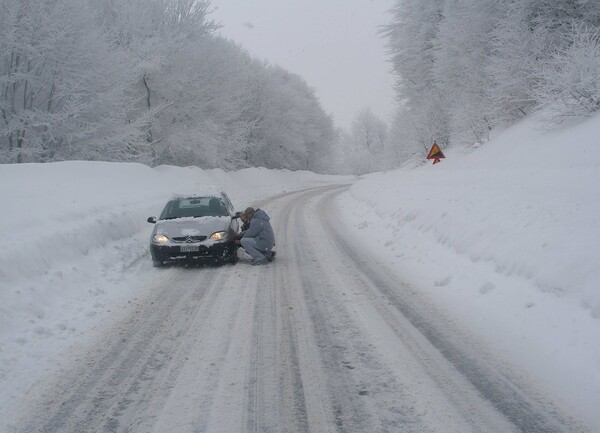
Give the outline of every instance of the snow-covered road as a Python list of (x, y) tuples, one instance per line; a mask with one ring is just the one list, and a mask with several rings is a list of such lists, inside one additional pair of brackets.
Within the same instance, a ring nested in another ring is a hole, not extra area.
[(101, 339), (80, 354), (79, 359), (29, 397), (30, 407), (22, 412), (24, 418), (14, 424), (10, 433), (23, 432), (262, 432), (573, 432), (586, 431), (552, 403), (552, 396), (543, 396), (503, 358), (461, 329), (384, 264), (361, 253), (361, 249), (337, 222), (337, 197), (348, 187), (330, 186), (281, 195), (260, 203), (272, 217), (277, 238), (277, 261), (266, 266), (251, 267), (245, 254), (236, 266), (151, 268), (150, 262), (135, 264), (149, 269), (139, 284), (145, 284), (145, 296), (138, 298), (131, 314), (117, 323), (108, 323)]

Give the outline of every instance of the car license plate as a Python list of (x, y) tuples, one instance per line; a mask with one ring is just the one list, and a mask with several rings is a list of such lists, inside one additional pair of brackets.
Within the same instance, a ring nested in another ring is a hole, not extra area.
[(199, 246), (195, 245), (184, 245), (180, 246), (180, 251), (183, 252), (198, 252), (199, 250)]

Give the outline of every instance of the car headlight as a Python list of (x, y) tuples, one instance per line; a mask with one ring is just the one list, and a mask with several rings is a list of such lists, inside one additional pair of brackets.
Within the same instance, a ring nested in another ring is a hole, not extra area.
[(211, 240), (218, 241), (226, 239), (228, 237), (228, 233), (224, 231), (219, 231), (221, 232), (216, 232), (211, 235), (210, 238)]
[(157, 244), (164, 244), (169, 242), (169, 238), (165, 235), (161, 234), (157, 234), (153, 236), (153, 242)]

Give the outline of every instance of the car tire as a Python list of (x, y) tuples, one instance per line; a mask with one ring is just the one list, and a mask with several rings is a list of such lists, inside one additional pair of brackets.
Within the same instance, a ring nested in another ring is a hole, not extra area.
[(239, 257), (238, 256), (237, 251), (233, 251), (235, 252), (231, 254), (228, 261), (231, 264), (235, 264), (239, 261)]
[(153, 267), (161, 267), (165, 264), (161, 261), (153, 260)]

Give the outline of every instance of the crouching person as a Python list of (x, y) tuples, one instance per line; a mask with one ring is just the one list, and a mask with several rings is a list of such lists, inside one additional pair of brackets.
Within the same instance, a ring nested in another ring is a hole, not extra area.
[(251, 264), (256, 265), (260, 265), (265, 264), (273, 260), (276, 252), (272, 251), (275, 244), (275, 239), (269, 216), (263, 210), (250, 207), (240, 213), (240, 218), (243, 223), (243, 228), (248, 228), (239, 234), (236, 243), (240, 244), (248, 254), (252, 257)]

